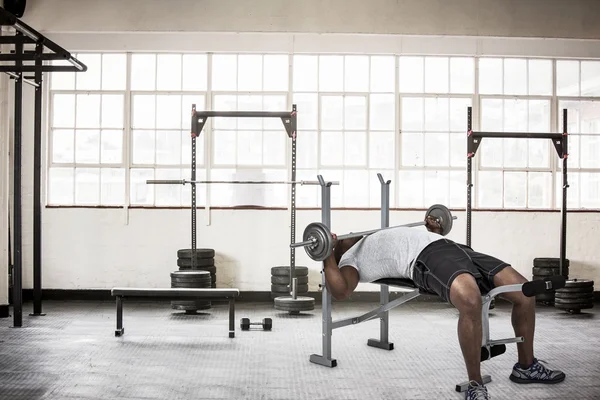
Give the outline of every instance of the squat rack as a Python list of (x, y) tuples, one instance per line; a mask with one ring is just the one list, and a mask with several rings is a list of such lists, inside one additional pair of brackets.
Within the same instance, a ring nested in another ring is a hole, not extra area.
[[(33, 197), (33, 312), (30, 316), (43, 316), (42, 309), (41, 225), (41, 160), (42, 138), (42, 93), (44, 72), (87, 72), (87, 66), (75, 58), (65, 49), (41, 34), (0, 6), (0, 26), (9, 26), (15, 29), (14, 35), (0, 35), (0, 45), (14, 45), (14, 49), (7, 53), (0, 53), (0, 70), (14, 79), (14, 148), (13, 171), (14, 199), (13, 203), (14, 239), (11, 243), (14, 249), (13, 272), (13, 305), (14, 327), (22, 327), (22, 187), (22, 83), (35, 87), (34, 122), (34, 164)], [(67, 61), (71, 65), (50, 65), (43, 62), (54, 60)], [(34, 49), (26, 49), (25, 45), (34, 45)], [(24, 76), (23, 73), (33, 73), (33, 76)], [(49, 54), (43, 51), (50, 50)]]
[(467, 150), (467, 223), (466, 244), (471, 247), (472, 190), (472, 161), (476, 153), (483, 138), (518, 138), (541, 139), (550, 139), (563, 163), (562, 168), (562, 198), (561, 219), (560, 254), (559, 275), (562, 275), (563, 270), (566, 258), (566, 237), (567, 215), (567, 190), (569, 186), (567, 179), (568, 139), (567, 109), (563, 109), (563, 126), (562, 133), (549, 133), (513, 132), (478, 132), (472, 130), (472, 107), (467, 107), (467, 137), (468, 141)]

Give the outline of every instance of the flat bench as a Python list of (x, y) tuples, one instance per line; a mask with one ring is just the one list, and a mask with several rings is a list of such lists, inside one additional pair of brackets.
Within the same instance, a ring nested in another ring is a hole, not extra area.
[(234, 339), (235, 335), (234, 317), (235, 319), (235, 300), (239, 295), (239, 289), (235, 288), (112, 288), (111, 295), (116, 297), (116, 327), (115, 336), (118, 337), (124, 335), (123, 318), (123, 299), (127, 297), (130, 298), (154, 298), (158, 297), (163, 298), (168, 298), (174, 300), (190, 299), (219, 300), (227, 300), (229, 303), (229, 337)]

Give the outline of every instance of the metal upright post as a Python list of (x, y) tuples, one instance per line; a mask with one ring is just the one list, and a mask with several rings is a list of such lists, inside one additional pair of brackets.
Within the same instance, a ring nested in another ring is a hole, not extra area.
[[(14, 193), (14, 200), (13, 204), (14, 210), (14, 255), (13, 284), (13, 301), (14, 327), (22, 327), (22, 305), (23, 301), (22, 296), (22, 189), (21, 187), (22, 177), (22, 81), (23, 77), (20, 71), (15, 78), (14, 117), (14, 165), (13, 169)], [(23, 53), (23, 43), (18, 40), (15, 46), (15, 53), (17, 57), (15, 64), (15, 68), (21, 68), (22, 64), (21, 57)], [(14, 35), (18, 38), (22, 37), (22, 33), (18, 32)]]
[[(195, 269), (197, 242), (197, 202), (196, 174), (196, 158), (197, 154), (196, 141), (198, 135), (194, 129), (194, 121), (192, 117), (191, 146), (191, 221), (191, 237), (192, 241), (191, 246), (192, 253), (191, 262), (191, 270)], [(196, 104), (192, 104), (192, 116), (194, 116), (196, 112)]]
[(565, 267), (566, 257), (566, 242), (567, 220), (567, 190), (569, 186), (568, 183), (567, 164), (568, 156), (568, 114), (567, 109), (563, 109), (563, 123), (562, 158), (563, 163), (562, 170), (562, 180), (563, 188), (562, 194), (563, 194), (561, 214), (561, 231), (560, 252), (559, 275), (562, 275)]
[(466, 245), (471, 247), (471, 234), (472, 190), (472, 160), (475, 154), (475, 152), (471, 145), (472, 137), (472, 107), (468, 107), (467, 114), (467, 183), (467, 216), (466, 241)]
[[(322, 355), (314, 354), (310, 355), (310, 361), (314, 363), (329, 367), (337, 367), (337, 360), (331, 358), (332, 348), (331, 349), (332, 339), (332, 318), (331, 314), (332, 300), (331, 296), (327, 289), (325, 275), (322, 270)], [(322, 206), (322, 223), (331, 230), (331, 205), (330, 201), (331, 197), (330, 192), (331, 186), (331, 182), (325, 182), (321, 175), (317, 176), (321, 186)]]
[[(291, 234), (290, 243), (295, 243), (296, 229), (296, 186), (297, 164), (296, 155), (297, 157), (297, 111), (295, 103), (292, 108), (291, 123), (292, 127), (291, 142), (292, 146), (291, 163), (291, 195), (290, 216), (291, 220), (290, 222)], [(290, 247), (290, 287), (291, 295), (294, 300), (297, 299), (297, 278), (295, 272), (295, 247)]]

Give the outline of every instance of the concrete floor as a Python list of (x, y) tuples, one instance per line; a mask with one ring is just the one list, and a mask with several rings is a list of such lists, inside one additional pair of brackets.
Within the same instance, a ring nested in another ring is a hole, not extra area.
[[(333, 331), (333, 357), (338, 360), (338, 367), (330, 369), (309, 362), (310, 353), (320, 353), (320, 306), (305, 315), (291, 316), (273, 309), (272, 303), (238, 303), (236, 309), (236, 338), (230, 339), (227, 334), (227, 305), (217, 303), (203, 315), (189, 316), (170, 309), (169, 303), (125, 302), (124, 320), (125, 334), (121, 339), (114, 336), (115, 311), (113, 302), (44, 302), (45, 317), (27, 317), (31, 304), (24, 305), (24, 328), (10, 328), (13, 319), (0, 320), (0, 399), (278, 399), (461, 399), (465, 396), (454, 391), (455, 384), (467, 379), (456, 333), (457, 312), (444, 303), (412, 301), (391, 311), (390, 339), (397, 347), (390, 352), (365, 346), (367, 339), (378, 336), (379, 321), (371, 321)], [(600, 320), (597, 307), (579, 315), (571, 315), (552, 308), (538, 306), (536, 356), (565, 371), (567, 379), (559, 385), (518, 385), (507, 380), (516, 357), (516, 345), (509, 345), (506, 353), (483, 364), (483, 373), (491, 374), (494, 381), (487, 386), (493, 399), (600, 399)], [(491, 317), (492, 338), (513, 337), (509, 304), (499, 302)], [(355, 315), (373, 308), (374, 303), (334, 303), (334, 319)], [(257, 321), (265, 317), (273, 317), (273, 331), (239, 331), (239, 319), (245, 316)]]

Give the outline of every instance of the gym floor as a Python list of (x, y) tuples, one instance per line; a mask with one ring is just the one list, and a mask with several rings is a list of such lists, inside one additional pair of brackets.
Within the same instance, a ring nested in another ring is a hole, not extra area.
[[(4, 319), (0, 327), (0, 398), (13, 400), (60, 399), (400, 399), (461, 399), (465, 396), (454, 391), (454, 385), (467, 379), (456, 333), (457, 311), (447, 304), (433, 301), (414, 301), (393, 309), (390, 314), (390, 340), (395, 343), (395, 350), (390, 352), (366, 346), (367, 339), (378, 336), (379, 322), (375, 320), (335, 330), (333, 336), (333, 355), (338, 361), (338, 367), (330, 369), (309, 362), (310, 353), (320, 353), (320, 305), (301, 316), (291, 316), (273, 309), (272, 303), (238, 303), (236, 307), (236, 338), (228, 339), (227, 304), (217, 303), (203, 314), (189, 316), (171, 309), (168, 302), (127, 301), (124, 305), (125, 336), (115, 338), (115, 308), (113, 302), (68, 302), (46, 301), (44, 307), (45, 317), (24, 317), (24, 327), (15, 329)], [(516, 358), (516, 345), (508, 345), (506, 353), (484, 363), (482, 372), (493, 376), (488, 388), (493, 399), (600, 399), (600, 348), (597, 343), (600, 324), (597, 308), (573, 315), (539, 305), (536, 323), (536, 356), (567, 373), (567, 379), (559, 385), (517, 385), (507, 379)], [(499, 301), (490, 318), (492, 338), (514, 337), (510, 322), (510, 305)], [(374, 308), (375, 303), (346, 302), (334, 304), (334, 319), (356, 315)], [(254, 326), (252, 331), (241, 331), (238, 323), (242, 316), (258, 322), (265, 317), (273, 317), (273, 330), (269, 332)], [(27, 303), (24, 311), (32, 309)]]

